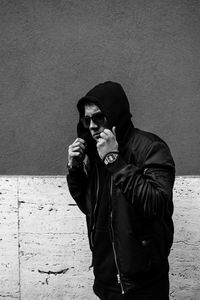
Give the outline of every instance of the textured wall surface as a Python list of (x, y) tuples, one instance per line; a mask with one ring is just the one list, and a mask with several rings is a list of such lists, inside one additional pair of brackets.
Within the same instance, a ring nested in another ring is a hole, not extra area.
[(75, 105), (78, 99), (97, 83), (109, 80), (117, 81), (122, 84), (130, 100), (136, 127), (154, 132), (167, 141), (170, 146), (177, 165), (177, 174), (199, 174), (200, 159), (199, 155), (200, 139), (199, 123), (200, 105), (200, 37), (199, 33), (200, 21), (200, 2), (196, 0), (128, 0), (124, 1), (70, 0), (6, 0), (0, 0), (0, 164), (0, 174), (65, 174), (66, 146), (75, 138), (75, 124), (77, 120)]
[[(64, 177), (0, 177), (0, 275), (0, 299), (39, 300), (97, 300), (92, 291), (93, 273), (89, 268), (91, 261), (91, 256), (88, 243), (84, 217), (75, 204), (68, 192), (66, 181)], [(175, 238), (170, 257), (171, 300), (200, 300), (200, 235), (199, 231), (200, 225), (199, 213), (200, 207), (199, 199), (200, 195), (200, 178), (177, 177), (174, 189), (174, 198), (175, 210), (174, 214), (175, 232)]]

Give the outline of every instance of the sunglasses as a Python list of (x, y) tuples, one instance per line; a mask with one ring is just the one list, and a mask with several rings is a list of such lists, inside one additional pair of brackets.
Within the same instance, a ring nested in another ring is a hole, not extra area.
[(87, 129), (90, 127), (91, 119), (96, 125), (101, 126), (105, 125), (106, 121), (106, 119), (105, 115), (101, 112), (98, 112), (96, 113), (91, 116), (86, 116), (82, 118), (81, 117), (81, 121), (84, 127)]

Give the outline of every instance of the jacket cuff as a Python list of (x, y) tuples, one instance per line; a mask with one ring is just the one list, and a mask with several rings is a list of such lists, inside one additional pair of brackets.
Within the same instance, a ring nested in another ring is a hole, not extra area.
[(127, 164), (121, 156), (119, 155), (115, 162), (107, 164), (108, 165), (105, 165), (107, 170), (112, 174), (114, 175), (116, 173), (122, 169), (127, 166)]

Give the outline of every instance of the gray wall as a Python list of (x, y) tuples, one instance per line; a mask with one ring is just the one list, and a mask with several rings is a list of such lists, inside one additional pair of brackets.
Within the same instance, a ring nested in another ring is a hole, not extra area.
[(0, 174), (64, 174), (66, 169), (67, 145), (74, 139), (77, 116), (75, 106), (77, 99), (97, 83), (107, 80), (117, 81), (122, 84), (130, 100), (134, 123), (136, 127), (154, 132), (166, 140), (172, 151), (177, 167), (177, 174), (199, 174), (200, 160), (199, 152), (200, 140), (199, 120), (200, 110), (200, 33), (200, 2), (196, 0), (154, 0), (150, 1), (140, 0), (103, 0), (99, 1), (85, 0), (42, 0), (0, 0), (0, 144)]

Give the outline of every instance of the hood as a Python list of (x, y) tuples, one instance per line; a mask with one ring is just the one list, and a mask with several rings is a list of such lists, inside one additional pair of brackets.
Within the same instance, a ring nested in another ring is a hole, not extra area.
[(108, 82), (101, 83), (97, 85), (92, 89), (82, 98), (78, 101), (77, 108), (79, 112), (79, 120), (77, 128), (77, 132), (78, 136), (82, 138), (86, 141), (87, 147), (86, 152), (90, 158), (94, 158), (97, 154), (96, 147), (96, 143), (93, 139), (88, 129), (85, 129), (80, 121), (84, 114), (84, 106), (86, 101), (89, 100), (94, 103), (100, 108), (102, 112), (106, 117), (110, 128), (114, 126), (116, 127), (116, 136), (119, 146), (119, 150), (126, 144), (129, 138), (130, 132), (134, 127), (131, 121), (132, 116), (130, 112), (129, 102), (125, 93), (121, 85), (115, 82), (107, 81)]

